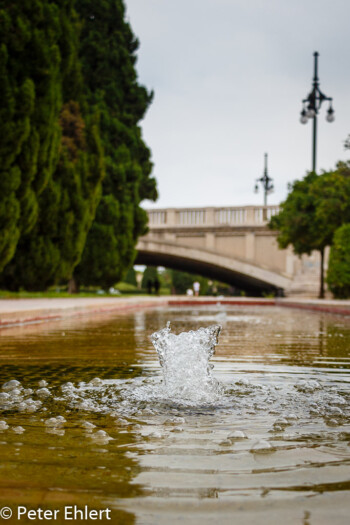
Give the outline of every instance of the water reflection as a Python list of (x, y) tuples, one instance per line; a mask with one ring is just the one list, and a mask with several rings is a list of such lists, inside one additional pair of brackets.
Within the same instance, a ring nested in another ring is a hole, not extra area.
[[(222, 523), (301, 523), (347, 523), (349, 508), (350, 415), (349, 404), (350, 325), (348, 318), (270, 307), (247, 307), (225, 308), (219, 306), (195, 309), (177, 308), (83, 318), (1, 331), (0, 364), (0, 385), (14, 378), (22, 383), (11, 390), (1, 390), (2, 413), (0, 427), (0, 498), (2, 502), (35, 505), (43, 501), (49, 506), (90, 503), (98, 507), (112, 506), (116, 523), (188, 523), (211, 523), (214, 517)], [(166, 325), (170, 320), (176, 333), (220, 322), (223, 328), (214, 359), (214, 376), (224, 387), (224, 394), (216, 402), (187, 405), (160, 396), (161, 370), (149, 336)]]

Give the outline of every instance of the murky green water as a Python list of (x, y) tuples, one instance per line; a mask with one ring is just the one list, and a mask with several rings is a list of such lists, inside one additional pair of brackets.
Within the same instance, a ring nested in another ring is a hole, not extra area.
[[(208, 524), (215, 520), (221, 524), (296, 524), (309, 525), (349, 523), (350, 499), (350, 320), (343, 317), (272, 307), (245, 307), (225, 308), (218, 306), (195, 309), (175, 308), (103, 316), (7, 329), (0, 331), (0, 386), (13, 378), (22, 384), (16, 390), (1, 390), (0, 439), (0, 507), (9, 506), (16, 516), (17, 506), (61, 510), (54, 523), (64, 523), (64, 507), (75, 505), (92, 509), (111, 509), (111, 521), (103, 514), (101, 522), (151, 524)], [(213, 359), (214, 375), (224, 386), (224, 394), (213, 403), (195, 405), (173, 402), (158, 395), (162, 375), (156, 354), (149, 340), (150, 333), (165, 326), (169, 319), (175, 332), (221, 323), (222, 327), (219, 345)], [(21, 523), (34, 523), (22, 515)]]

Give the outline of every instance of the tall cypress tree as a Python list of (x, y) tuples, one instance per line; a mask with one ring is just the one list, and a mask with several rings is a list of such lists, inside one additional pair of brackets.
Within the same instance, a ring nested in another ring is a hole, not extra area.
[(147, 221), (146, 213), (138, 206), (143, 199), (156, 199), (157, 195), (155, 180), (150, 176), (152, 168), (149, 150), (143, 141), (139, 125), (154, 95), (138, 84), (135, 66), (138, 43), (133, 34), (130, 26), (125, 20), (125, 10), (122, 0), (77, 0), (76, 7), (83, 21), (80, 52), (82, 71), (88, 98), (91, 104), (98, 104), (101, 116), (101, 134), (106, 160), (106, 176), (103, 183), (103, 195), (97, 210), (96, 218), (88, 235), (81, 262), (75, 272), (77, 279), (86, 284), (98, 284), (106, 288), (118, 281), (135, 258), (135, 246), (138, 236), (145, 232)]
[(78, 56), (80, 23), (73, 8), (73, 0), (64, 0), (55, 3), (60, 4), (57, 22), (58, 32), (57, 44), (60, 54), (60, 75), (58, 87), (61, 94), (62, 105), (56, 117), (61, 139), (57, 145), (58, 161), (45, 187), (38, 199), (38, 219), (34, 227), (28, 234), (22, 235), (14, 258), (4, 270), (3, 281), (9, 288), (16, 289), (22, 286), (30, 290), (42, 290), (62, 279), (67, 280), (72, 276), (73, 270), (80, 260), (85, 243), (87, 233), (91, 225), (101, 193), (101, 181), (104, 173), (103, 154), (99, 136), (99, 119), (96, 109), (88, 105), (85, 97)]
[[(137, 237), (145, 231), (147, 216), (138, 204), (145, 198), (156, 198), (155, 180), (150, 176), (152, 167), (149, 150), (142, 139), (139, 123), (152, 99), (152, 94), (138, 84), (135, 68), (137, 41), (125, 19), (125, 12), (122, 0), (102, 0), (96, 4), (91, 0), (24, 0), (19, 4), (0, 1), (0, 15), (4, 31), (0, 53), (0, 83), (4, 96), (0, 103), (0, 119), (5, 131), (0, 140), (1, 175), (0, 182), (0, 224), (3, 228), (0, 237), (0, 270), (8, 262), (1, 276), (1, 285), (11, 288), (43, 289), (62, 279), (69, 279), (79, 260), (101, 195), (101, 185), (105, 163), (107, 175), (103, 187), (103, 195), (77, 274), (83, 282), (101, 284), (106, 287), (118, 280), (134, 259)], [(79, 12), (80, 19), (75, 15), (74, 4)]]
[(57, 162), (60, 133), (57, 117), (62, 103), (59, 86), (60, 70), (60, 53), (57, 43), (60, 31), (59, 26), (59, 7), (55, 2), (44, 0), (21, 0), (21, 2), (10, 2), (2, 0), (0, 4), (0, 24), (1, 28), (0, 43), (0, 192), (0, 271), (13, 256), (21, 234), (29, 232), (36, 223), (38, 215), (38, 199), (48, 182)]

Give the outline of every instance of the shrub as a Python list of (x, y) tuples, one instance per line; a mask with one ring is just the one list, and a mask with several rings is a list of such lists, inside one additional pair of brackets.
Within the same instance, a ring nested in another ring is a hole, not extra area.
[(336, 298), (346, 298), (350, 297), (350, 224), (344, 224), (336, 230), (333, 240), (333, 244), (331, 248), (329, 262), (327, 277), (327, 282), (330, 289)]

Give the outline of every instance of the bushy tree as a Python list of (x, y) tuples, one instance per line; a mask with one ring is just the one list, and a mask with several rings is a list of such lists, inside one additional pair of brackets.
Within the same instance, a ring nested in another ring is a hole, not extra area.
[(99, 135), (99, 121), (95, 108), (88, 105), (85, 96), (78, 57), (79, 43), (79, 22), (72, 6), (74, 0), (66, 0), (62, 3), (58, 16), (57, 42), (61, 67), (60, 76), (57, 80), (57, 87), (60, 91), (62, 103), (57, 119), (60, 135), (60, 140), (57, 146), (57, 162), (43, 190), (38, 197), (38, 220), (30, 232), (22, 235), (14, 258), (6, 267), (2, 278), (8, 288), (17, 289), (22, 286), (29, 290), (44, 290), (50, 285), (62, 280), (68, 280), (72, 275), (73, 270), (80, 260), (85, 243), (87, 233), (91, 226), (100, 197), (102, 179), (104, 172), (102, 150)]
[(346, 222), (350, 222), (350, 163), (343, 162), (339, 162), (335, 171), (331, 172), (326, 172), (317, 177), (311, 187), (311, 195), (314, 200), (316, 209), (316, 218), (319, 235), (324, 241), (325, 245), (331, 245), (335, 230), (341, 225)]
[(136, 287), (137, 287), (137, 283), (136, 272), (134, 268), (132, 266), (127, 272), (125, 277), (123, 280), (123, 281)]
[(337, 229), (334, 235), (333, 242), (330, 253), (327, 277), (327, 282), (330, 289), (336, 298), (350, 298), (350, 223), (343, 225)]
[[(135, 68), (137, 42), (125, 17), (123, 0), (28, 0), (6, 3), (0, 0), (0, 20), (3, 29), (0, 39), (0, 122), (2, 129), (0, 140), (0, 271), (7, 264), (0, 279), (2, 285), (14, 290), (22, 286), (30, 290), (43, 289), (56, 282), (69, 279), (80, 260), (86, 243), (82, 262), (76, 274), (84, 284), (98, 284), (107, 288), (119, 280), (134, 260), (137, 237), (146, 231), (147, 217), (139, 205), (144, 198), (156, 198), (155, 180), (150, 176), (152, 167), (149, 150), (142, 139), (139, 123), (152, 99), (152, 94), (138, 84)], [(102, 192), (101, 183), (106, 168), (107, 174)], [(95, 223), (90, 228), (100, 201)]]
[(314, 250), (320, 252), (321, 262), (319, 298), (324, 298), (324, 249), (332, 243), (334, 232), (344, 221), (350, 221), (350, 165), (346, 163), (339, 163), (336, 171), (322, 174), (318, 176), (312, 172), (307, 175), (300, 181), (295, 181), (289, 188), (289, 193), (285, 202), (281, 203), (281, 212), (270, 220), (269, 227), (274, 230), (278, 230), (277, 240), (280, 248), (285, 249), (291, 244), (296, 255), (309, 254)]
[(38, 218), (38, 198), (44, 190), (57, 164), (60, 133), (58, 117), (62, 102), (60, 87), (61, 66), (62, 60), (58, 43), (61, 34), (59, 2), (44, 0), (23, 0), (19, 2), (6, 2), (2, 0), (0, 4), (0, 23), (1, 27), (0, 44), (0, 194), (0, 271), (13, 256), (20, 236), (32, 230)]
[[(62, 131), (61, 152), (57, 168), (39, 199), (40, 214), (37, 223), (31, 232), (21, 238), (14, 259), (5, 267), (4, 276), (8, 285), (17, 290), (21, 285), (28, 290), (44, 290), (49, 286), (60, 281), (66, 281), (70, 279), (74, 268), (80, 260), (85, 243), (87, 233), (91, 225), (100, 196), (101, 178), (103, 172), (101, 147), (97, 130), (93, 120), (85, 128), (76, 103), (71, 102), (68, 107), (63, 106), (61, 118)], [(80, 144), (77, 135), (74, 139), (68, 134), (62, 119), (72, 118), (72, 110), (75, 115), (71, 126), (72, 136), (76, 127), (81, 130)]]
[(157, 267), (151, 266), (147, 266), (144, 271), (143, 274), (141, 284), (141, 288), (145, 290), (149, 289), (149, 287), (153, 287), (155, 281), (160, 279), (159, 278), (158, 271), (157, 272)]
[(197, 280), (200, 284), (200, 288), (199, 295), (205, 295), (208, 290), (208, 279), (202, 276), (180, 271), (176, 270), (171, 270), (172, 280), (172, 285), (174, 289), (176, 294), (185, 294), (188, 289), (193, 289), (193, 283)]
[(132, 263), (136, 255), (135, 248), (138, 237), (146, 232), (147, 216), (145, 212), (139, 205), (143, 199), (155, 199), (157, 195), (155, 181), (150, 175), (152, 167), (149, 150), (143, 141), (138, 123), (143, 117), (152, 99), (152, 94), (138, 84), (135, 66), (138, 43), (125, 19), (125, 10), (122, 0), (77, 0), (76, 7), (83, 21), (80, 55), (84, 80), (90, 103), (98, 105), (101, 116), (101, 136), (106, 158), (106, 176), (103, 183), (102, 196), (95, 220), (89, 233), (81, 262), (75, 272), (76, 279), (85, 284), (99, 284), (108, 287), (119, 281), (125, 271)]

